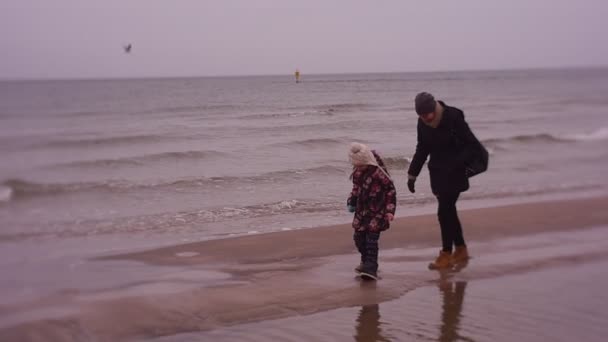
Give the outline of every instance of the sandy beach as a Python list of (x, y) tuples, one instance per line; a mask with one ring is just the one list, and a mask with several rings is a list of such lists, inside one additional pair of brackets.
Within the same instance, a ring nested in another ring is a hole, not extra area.
[(518, 3), (486, 1), (434, 2), (390, 1), (379, 4), (366, 1), (64, 1), (3, 0), (0, 13), (0, 236), (0, 342), (245, 341), (506, 341), (608, 341), (608, 87), (608, 46), (600, 43), (608, 31), (608, 1), (522, 1)]
[(461, 217), (473, 259), (464, 267), (446, 272), (427, 271), (427, 264), (438, 252), (439, 232), (435, 215), (400, 217), (380, 239), (380, 282), (362, 282), (354, 277), (353, 267), (359, 262), (352, 241), (352, 230), (348, 224), (265, 234), (187, 244), (127, 254), (105, 256), (89, 260), (83, 267), (105, 281), (104, 285), (94, 289), (68, 288), (35, 300), (4, 305), (0, 309), (0, 341), (110, 341), (133, 340), (186, 341), (194, 340), (239, 341), (283, 340), (287, 341), (336, 340), (377, 341), (430, 340), (453, 341), (570, 340), (601, 341), (608, 331), (602, 323), (608, 320), (608, 296), (605, 291), (608, 279), (604, 273), (608, 260), (608, 197), (532, 203), (461, 211)]

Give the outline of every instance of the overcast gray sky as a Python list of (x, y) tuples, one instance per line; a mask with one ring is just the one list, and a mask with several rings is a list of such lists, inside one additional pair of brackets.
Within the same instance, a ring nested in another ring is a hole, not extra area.
[[(289, 74), (299, 67), (303, 74), (314, 73), (417, 71), (606, 65), (608, 60), (608, 1), (602, 0), (435, 0), (419, 1), (397, 0), (72, 0), (0, 0), (0, 78), (61, 78)], [(133, 53), (126, 55), (121, 47), (129, 42), (133, 44)]]

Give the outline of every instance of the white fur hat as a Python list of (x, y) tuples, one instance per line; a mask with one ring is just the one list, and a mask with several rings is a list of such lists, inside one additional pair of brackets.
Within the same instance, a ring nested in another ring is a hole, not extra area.
[(378, 166), (377, 162), (370, 148), (364, 144), (353, 142), (350, 146), (349, 152), (349, 156), (351, 163), (355, 166), (371, 165)]

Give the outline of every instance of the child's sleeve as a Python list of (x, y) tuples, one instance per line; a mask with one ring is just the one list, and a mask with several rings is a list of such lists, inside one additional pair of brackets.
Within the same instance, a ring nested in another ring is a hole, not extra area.
[(391, 181), (390, 181), (388, 186), (388, 190), (385, 195), (386, 211), (387, 215), (389, 213), (393, 215), (394, 217), (396, 210), (396, 189), (393, 182)]
[(353, 182), (353, 187), (348, 197), (347, 202), (347, 206), (352, 206), (356, 207), (357, 203), (357, 199), (359, 194), (359, 186), (357, 183)]

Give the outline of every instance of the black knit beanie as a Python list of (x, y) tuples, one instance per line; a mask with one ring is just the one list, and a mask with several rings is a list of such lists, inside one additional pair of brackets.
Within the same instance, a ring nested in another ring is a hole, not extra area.
[(429, 93), (425, 92), (420, 92), (415, 98), (415, 109), (417, 114), (420, 115), (427, 114), (435, 111), (436, 101), (433, 96)]

